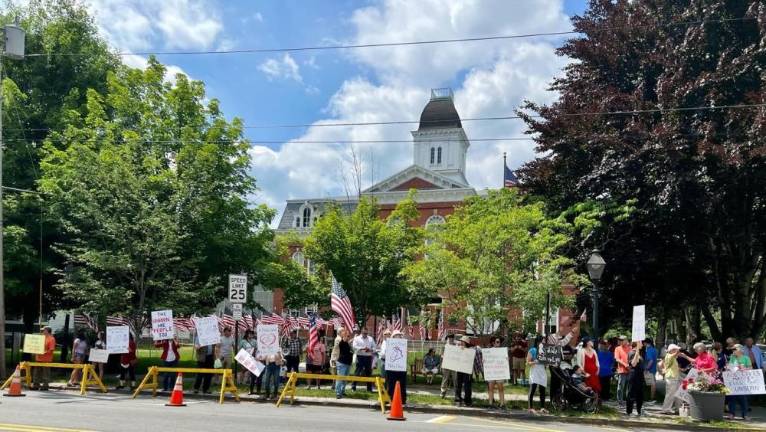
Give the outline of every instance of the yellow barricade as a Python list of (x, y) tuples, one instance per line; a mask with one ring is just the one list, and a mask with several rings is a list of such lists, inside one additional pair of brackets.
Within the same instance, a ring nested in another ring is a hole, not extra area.
[[(108, 392), (92, 365), (88, 364), (51, 363), (33, 362), (23, 362), (19, 364), (19, 370), (25, 373), (24, 381), (28, 389), (31, 388), (32, 380), (32, 368), (37, 367), (43, 367), (65, 369), (78, 369), (82, 371), (82, 376), (80, 386), (80, 394), (85, 396), (89, 385), (97, 385), (103, 393)], [(10, 385), (12, 376), (0, 387), (0, 391)]]
[(378, 400), (381, 408), (381, 412), (385, 414), (385, 403), (391, 400), (384, 386), (384, 380), (380, 377), (343, 376), (335, 375), (330, 375), (292, 372), (289, 376), (289, 378), (279, 398), (276, 403), (276, 406), (279, 407), (286, 395), (290, 394), (290, 404), (294, 403), (297, 383), (298, 379), (315, 379), (336, 381), (340, 380), (348, 382), (367, 383), (374, 383), (376, 387), (378, 395)]
[(152, 397), (156, 397), (158, 385), (158, 374), (164, 372), (197, 374), (202, 373), (217, 374), (222, 375), (219, 404), (223, 404), (225, 393), (230, 392), (238, 402), (240, 400), (237, 387), (234, 381), (231, 369), (186, 368), (170, 367), (163, 367), (151, 366), (146, 375), (133, 394), (133, 398), (136, 398), (140, 392), (146, 388), (152, 389)]

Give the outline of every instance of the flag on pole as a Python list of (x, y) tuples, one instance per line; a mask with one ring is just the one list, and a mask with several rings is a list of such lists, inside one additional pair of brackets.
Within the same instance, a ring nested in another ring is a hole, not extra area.
[(438, 340), (443, 340), (446, 336), (444, 315), (444, 311), (443, 307), (440, 311), (440, 313), (438, 323), (438, 334), (437, 336)]
[(313, 312), (309, 312), (308, 316), (309, 326), (309, 332), (308, 349), (309, 355), (313, 354), (315, 346), (319, 343), (318, 329), (318, 325), (317, 321), (316, 316)]
[(513, 188), (519, 185), (518, 179), (513, 171), (508, 168), (506, 161), (506, 155), (504, 152), (503, 156), (504, 160), (504, 188)]
[(343, 320), (348, 329), (353, 329), (356, 322), (352, 304), (347, 294), (340, 283), (332, 275), (331, 302), (331, 309), (339, 315)]
[(80, 327), (85, 327), (94, 331), (94, 332), (98, 332), (98, 328), (97, 321), (89, 316), (84, 314), (74, 314), (74, 323), (75, 327), (79, 326)]

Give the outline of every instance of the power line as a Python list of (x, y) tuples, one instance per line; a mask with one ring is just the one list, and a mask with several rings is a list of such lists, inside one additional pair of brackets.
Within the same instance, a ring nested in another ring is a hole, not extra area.
[[(559, 36), (583, 33), (575, 30), (566, 31), (529, 33), (525, 34), (504, 35), (428, 40), (358, 44), (292, 47), (274, 48), (256, 48), (221, 50), (179, 51), (162, 51), (158, 50), (150, 51), (120, 52), (114, 54), (118, 56), (141, 55), (208, 55), (231, 54), (248, 54), (290, 52), (342, 50), (370, 48), (408, 46), (444, 44), (518, 39)], [(668, 27), (733, 22), (752, 21), (757, 19), (750, 17), (742, 17), (740, 18), (732, 18), (712, 20), (699, 20), (660, 24), (655, 27)], [(66, 56), (85, 56), (90, 54), (82, 53), (32, 53), (26, 57)], [(624, 25), (617, 27), (605, 27), (597, 30), (601, 31), (624, 29)], [(630, 28), (653, 27), (656, 25), (638, 25)]]
[[(192, 140), (179, 138), (175, 140), (137, 140), (143, 143), (169, 144), (182, 142), (204, 144), (231, 144), (246, 141), (250, 144), (282, 144), (286, 143), (307, 144), (356, 144), (389, 143), (412, 143), (413, 139), (405, 140), (382, 139), (380, 140), (279, 140), (264, 140), (252, 139), (246, 137), (240, 140)], [(535, 139), (532, 137), (509, 137), (507, 138), (484, 138), (468, 139), (469, 142), (491, 142), (514, 141), (530, 141)], [(97, 142), (104, 138), (90, 138), (85, 140), (58, 138), (46, 138), (45, 140), (50, 140), (54, 142)], [(418, 142), (432, 142), (436, 143), (455, 142), (461, 142), (464, 140), (456, 139), (427, 139)], [(4, 139), (4, 141), (19, 142), (24, 142), (25, 140), (21, 138)], [(123, 143), (127, 141), (117, 138), (116, 142)]]
[[(629, 110), (586, 112), (558, 113), (558, 115), (569, 117), (581, 117), (615, 115), (631, 115), (661, 113), (700, 111), (712, 111), (728, 109), (750, 109), (766, 107), (766, 103), (758, 104), (737, 104), (713, 106), (680, 107), (670, 108), (661, 108)], [(261, 125), (243, 125), (242, 129), (284, 129), (289, 128), (334, 127), (376, 126), (397, 125), (441, 123), (445, 120), (401, 120), (399, 121), (357, 122), (323, 123), (305, 124), (283, 124)], [(526, 118), (545, 118), (537, 114), (531, 114), (527, 116), (514, 115), (466, 118), (459, 119), (462, 122), (485, 121), (517, 120)], [(49, 128), (33, 128), (31, 129), (5, 129), (16, 131), (24, 130), (29, 131), (53, 131)]]

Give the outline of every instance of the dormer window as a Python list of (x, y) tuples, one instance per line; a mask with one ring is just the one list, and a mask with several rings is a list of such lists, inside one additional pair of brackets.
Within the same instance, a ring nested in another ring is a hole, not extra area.
[(437, 164), (441, 164), (442, 162), (442, 147), (438, 147), (437, 154)]
[(309, 227), (311, 222), (311, 208), (307, 206), (307, 207), (304, 208), (303, 213), (303, 220), (302, 227), (305, 228)]
[(435, 149), (436, 148), (432, 147), (430, 149), (430, 163), (433, 164), (435, 163)]

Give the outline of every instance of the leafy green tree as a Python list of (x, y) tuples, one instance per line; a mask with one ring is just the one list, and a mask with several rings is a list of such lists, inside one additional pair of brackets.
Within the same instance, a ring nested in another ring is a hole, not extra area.
[[(39, 174), (41, 143), (53, 129), (59, 130), (65, 126), (65, 113), (69, 110), (84, 110), (85, 89), (92, 88), (101, 92), (106, 89), (106, 74), (120, 63), (110, 51), (105, 42), (98, 36), (96, 27), (83, 5), (73, 0), (33, 0), (22, 6), (8, 4), (0, 13), (0, 26), (17, 20), (26, 33), (26, 50), (27, 54), (70, 53), (74, 55), (44, 55), (26, 58), (20, 61), (3, 60), (3, 108), (4, 140), (3, 185), (36, 191)], [(61, 307), (71, 306), (53, 285), (57, 276), (50, 269), (61, 264), (62, 258), (50, 250), (50, 245), (62, 238), (62, 234), (49, 222), (49, 200), (46, 196), (6, 191), (4, 215), (6, 244), (5, 279), (6, 310), (9, 315), (23, 315), (25, 325), (29, 330), (38, 315), (38, 287), (42, 276), (45, 312)]]
[(68, 236), (55, 245), (67, 262), (60, 285), (68, 297), (79, 299), (85, 309), (105, 314), (126, 313), (136, 321), (156, 307), (171, 307), (180, 314), (207, 308), (225, 296), (225, 281), (228, 273), (243, 271), (254, 275), (253, 283), (260, 281), (263, 264), (275, 258), (268, 246), (273, 238), (268, 224), (274, 213), (266, 207), (249, 207), (247, 197), (255, 191), (255, 180), (246, 173), (249, 166), (248, 144), (242, 137), (242, 125), (239, 119), (228, 122), (220, 111), (216, 99), (205, 104), (204, 85), (178, 74), (173, 85), (166, 79), (165, 68), (152, 58), (146, 71), (121, 67), (108, 75), (108, 87), (105, 95), (89, 89), (85, 113), (73, 109), (66, 113), (69, 125), (63, 132), (53, 134), (46, 140), (42, 171), (41, 189), (53, 198), (52, 212), (59, 226)]
[[(361, 321), (372, 315), (378, 316), (390, 314), (409, 304), (410, 298), (401, 270), (416, 257), (416, 246), (422, 242), (422, 230), (414, 225), (418, 215), (415, 199), (415, 191), (410, 191), (408, 197), (400, 202), (392, 213), (384, 220), (379, 217), (379, 208), (373, 200), (363, 196), (353, 213), (345, 215), (340, 208), (330, 209), (319, 219), (305, 243), (305, 254), (325, 272), (331, 272), (338, 282), (342, 283), (352, 302), (357, 319)], [(325, 297), (325, 302), (329, 304), (329, 297)]]
[(274, 255), (281, 258), (267, 263), (264, 272), (264, 286), (273, 289), (278, 288), (282, 290), (284, 296), (283, 300), (285, 308), (298, 309), (315, 305), (328, 305), (331, 284), (327, 277), (320, 272), (315, 270), (317, 266), (314, 266), (310, 269), (290, 258), (290, 248), (302, 248), (304, 244), (304, 239), (294, 234), (278, 235), (275, 242), (276, 251)]
[(562, 286), (563, 281), (580, 282), (580, 278), (571, 271), (574, 264), (564, 253), (571, 242), (575, 231), (573, 226), (561, 218), (547, 218), (542, 202), (528, 202), (514, 190), (489, 191), (487, 196), (471, 197), (451, 215), (440, 229), (429, 232), (429, 243), (419, 249), (423, 259), (410, 262), (403, 270), (413, 297), (422, 300), (441, 296), (451, 319), (463, 320), (475, 334), (485, 334), (492, 331), (495, 322), (505, 323), (510, 308), (518, 308), (533, 317), (543, 317), (547, 293), (551, 292), (553, 306), (570, 305), (573, 301), (563, 293)]
[[(601, 246), (608, 263), (605, 278), (606, 297), (614, 302), (611, 318), (629, 316), (630, 306), (650, 300), (650, 314), (662, 321), (675, 316), (703, 314), (713, 337), (761, 335), (766, 327), (766, 206), (766, 163), (763, 133), (766, 123), (762, 107), (728, 108), (724, 107), (763, 103), (764, 87), (763, 70), (766, 65), (765, 29), (760, 21), (766, 10), (762, 1), (695, 1), (691, 2), (591, 0), (584, 15), (573, 19), (575, 29), (583, 35), (567, 42), (558, 52), (575, 60), (568, 65), (565, 76), (552, 82), (560, 100), (549, 106), (527, 105), (542, 117), (525, 117), (536, 138), (541, 157), (525, 166), (520, 175), (530, 192), (546, 197), (554, 211), (561, 211), (579, 202), (591, 200), (635, 201), (636, 210), (629, 223), (620, 223), (614, 238), (592, 236), (587, 244)], [(573, 113), (643, 110), (634, 114), (577, 116)]]

